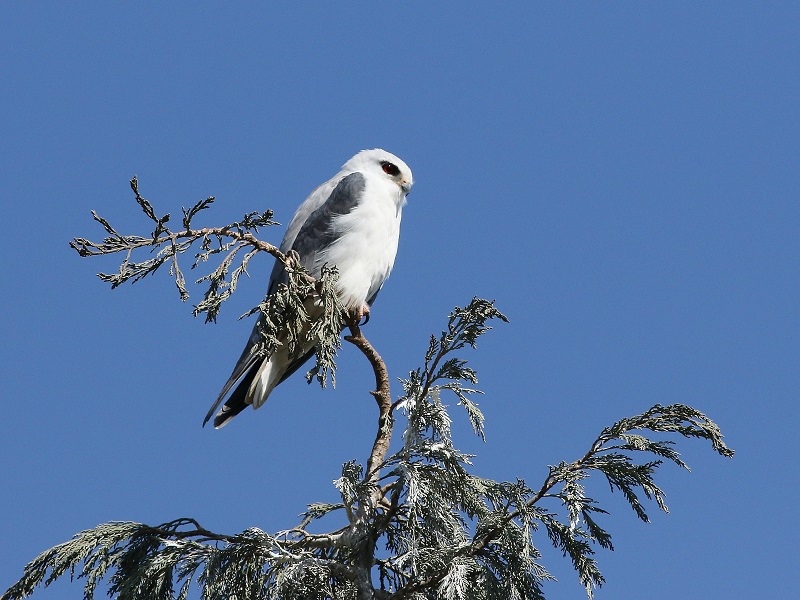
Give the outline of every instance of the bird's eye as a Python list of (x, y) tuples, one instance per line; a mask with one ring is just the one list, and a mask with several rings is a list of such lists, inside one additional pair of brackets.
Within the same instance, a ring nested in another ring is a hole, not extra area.
[(390, 162), (386, 161), (381, 161), (381, 165), (384, 172), (391, 176), (395, 176), (399, 175), (400, 171), (398, 167), (394, 164)]

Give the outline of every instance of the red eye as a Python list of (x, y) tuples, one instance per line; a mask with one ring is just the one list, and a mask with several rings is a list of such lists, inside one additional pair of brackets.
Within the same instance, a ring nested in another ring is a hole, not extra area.
[(400, 172), (399, 168), (394, 164), (390, 162), (386, 161), (381, 161), (381, 165), (384, 172), (392, 176), (397, 176)]

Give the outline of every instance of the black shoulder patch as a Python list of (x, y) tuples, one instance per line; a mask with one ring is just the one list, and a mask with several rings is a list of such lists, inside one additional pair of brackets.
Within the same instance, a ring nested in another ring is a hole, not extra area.
[(358, 204), (366, 187), (365, 178), (361, 173), (356, 172), (346, 176), (339, 182), (325, 202), (308, 217), (298, 233), (292, 248), (299, 254), (302, 264), (307, 268), (311, 267), (317, 252), (333, 243), (339, 237), (340, 232), (333, 231), (331, 227), (334, 217), (350, 213)]

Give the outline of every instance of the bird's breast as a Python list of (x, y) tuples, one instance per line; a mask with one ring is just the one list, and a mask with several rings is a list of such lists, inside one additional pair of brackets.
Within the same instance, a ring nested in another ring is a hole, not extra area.
[(401, 212), (395, 203), (362, 202), (347, 214), (336, 217), (331, 226), (341, 235), (316, 259), (320, 269), (324, 263), (337, 265), (339, 274), (337, 286), (345, 305), (352, 308), (360, 307), (379, 290), (391, 271), (396, 255), (398, 245)]

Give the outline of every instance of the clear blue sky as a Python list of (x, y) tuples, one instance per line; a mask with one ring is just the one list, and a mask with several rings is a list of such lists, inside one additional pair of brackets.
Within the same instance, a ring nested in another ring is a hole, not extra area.
[[(306, 386), (301, 376), (279, 388), (262, 410), (246, 412), (222, 432), (199, 425), (238, 356), (251, 324), (235, 318), (261, 298), (272, 259), (261, 259), (216, 326), (204, 326), (180, 300), (167, 274), (112, 292), (93, 275), (117, 267), (115, 260), (79, 259), (66, 245), (71, 236), (102, 237), (88, 213), (93, 208), (129, 234), (149, 230), (126, 184), (133, 174), (158, 211), (173, 213), (211, 194), (218, 200), (201, 224), (225, 224), (250, 211), (272, 208), (284, 224), (307, 194), (358, 150), (380, 146), (401, 156), (414, 171), (416, 185), (406, 208), (396, 268), (376, 304), (367, 332), (398, 378), (419, 364), (429, 334), (440, 330), (450, 309), (476, 295), (493, 298), (512, 321), (493, 330), (468, 357), (479, 372), (488, 443), (475, 441), (457, 412), (456, 443), (475, 453), (478, 474), (538, 484), (551, 463), (579, 457), (601, 427), (658, 403), (691, 403), (718, 421), (737, 456), (725, 461), (700, 442), (680, 443), (692, 474), (667, 466), (660, 477), (672, 512), (643, 525), (601, 481), (589, 482), (589, 495), (608, 500), (616, 551), (598, 554), (608, 582), (597, 598), (786, 598), (796, 592), (798, 468), (800, 168), (800, 8), (793, 2), (613, 3), (310, 3), (279, 9), (260, 4), (164, 3), (147, 8), (128, 3), (4, 3), (0, 9), (0, 176), (3, 216), (0, 384), (4, 408), (0, 428), (0, 589), (14, 582), (27, 560), (78, 531), (112, 519), (155, 523), (192, 515), (210, 529), (232, 534), (252, 525), (273, 531), (292, 526), (307, 502), (336, 498), (331, 482), (347, 459), (365, 460), (375, 421), (370, 371), (352, 348), (344, 347), (336, 391)], [(582, 592), (565, 559), (546, 551), (545, 564), (561, 581), (546, 588), (550, 599), (580, 598)], [(83, 589), (67, 582), (39, 592), (39, 598), (76, 598)], [(283, 228), (263, 233), (277, 243)]]

